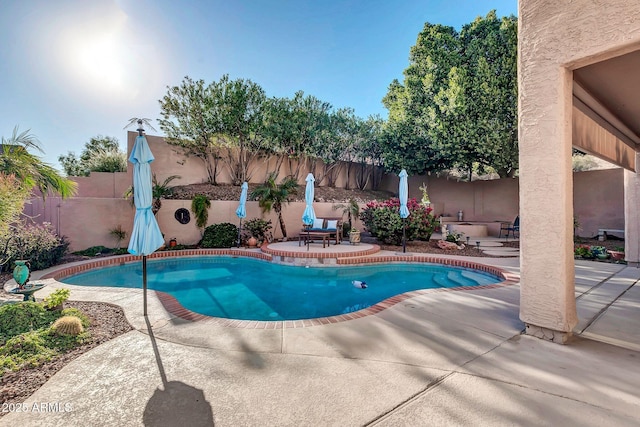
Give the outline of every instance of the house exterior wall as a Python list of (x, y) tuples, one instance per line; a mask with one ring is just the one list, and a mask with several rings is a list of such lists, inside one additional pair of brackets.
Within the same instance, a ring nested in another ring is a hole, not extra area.
[(521, 284), (520, 317), (525, 323), (527, 333), (557, 342), (565, 342), (577, 322), (575, 303), (572, 231), (573, 211), (572, 206), (573, 182), (571, 170), (572, 125), (572, 97), (573, 69), (638, 49), (640, 42), (640, 8), (637, 2), (628, 0), (559, 2), (548, 0), (519, 0), (518, 40), (520, 181), (521, 242)]

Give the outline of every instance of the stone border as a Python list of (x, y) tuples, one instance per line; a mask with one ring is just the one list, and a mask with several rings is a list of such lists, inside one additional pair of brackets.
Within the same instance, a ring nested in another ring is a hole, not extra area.
[[(498, 288), (513, 285), (519, 283), (519, 276), (496, 267), (464, 260), (426, 256), (411, 256), (390, 255), (380, 256), (337, 258), (337, 265), (375, 264), (380, 263), (430, 263), (470, 269), (486, 272), (505, 279), (501, 282), (489, 285), (448, 288), (424, 289), (409, 292), (391, 297), (367, 308), (350, 313), (333, 316), (310, 319), (277, 321), (263, 321), (230, 319), (207, 316), (186, 309), (170, 294), (160, 291), (154, 291), (164, 307), (169, 313), (182, 319), (194, 322), (203, 322), (228, 327), (248, 329), (278, 329), (297, 328), (324, 325), (352, 320), (376, 314), (403, 301), (418, 296), (438, 292), (448, 292)], [(157, 252), (147, 257), (153, 259), (174, 257), (207, 256), (216, 255), (225, 256), (241, 256), (271, 261), (271, 255), (260, 252), (235, 249), (196, 249), (188, 250)], [(140, 256), (126, 255), (106, 258), (56, 270), (46, 274), (40, 279), (59, 279), (72, 275), (97, 268), (111, 266), (140, 261)], [(292, 252), (286, 252), (286, 256), (292, 256)]]

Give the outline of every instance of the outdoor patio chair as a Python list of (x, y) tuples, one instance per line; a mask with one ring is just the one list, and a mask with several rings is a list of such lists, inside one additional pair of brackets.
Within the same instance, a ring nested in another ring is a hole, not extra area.
[(504, 231), (506, 232), (506, 238), (508, 238), (510, 233), (511, 233), (514, 238), (519, 237), (519, 216), (518, 214), (513, 222), (502, 222), (501, 225), (499, 234), (499, 238), (501, 238), (503, 230)]

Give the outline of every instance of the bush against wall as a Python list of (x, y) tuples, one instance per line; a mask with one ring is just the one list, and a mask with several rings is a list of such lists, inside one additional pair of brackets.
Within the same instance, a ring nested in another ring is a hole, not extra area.
[[(400, 203), (398, 198), (392, 198), (384, 201), (375, 201), (369, 202), (360, 214), (360, 218), (369, 232), (383, 243), (397, 245), (402, 244), (403, 228), (403, 221), (399, 213)], [(408, 241), (415, 240), (429, 240), (435, 228), (437, 222), (431, 208), (418, 203), (415, 198), (408, 200), (407, 206), (409, 210), (410, 214), (406, 221), (406, 238)]]
[(214, 224), (207, 227), (206, 226), (201, 244), (202, 248), (230, 248), (236, 244), (238, 235), (238, 228), (234, 224), (228, 223), (222, 223), (218, 224)]
[(249, 237), (253, 237), (260, 242), (267, 241), (272, 241), (272, 235), (271, 231), (272, 227), (272, 223), (271, 220), (266, 220), (259, 218), (255, 218), (246, 221), (242, 227), (245, 233), (244, 240), (248, 239)]
[(31, 270), (41, 270), (52, 266), (58, 264), (66, 253), (70, 243), (63, 237), (58, 236), (53, 229), (50, 223), (44, 223), (41, 225), (28, 225), (24, 223), (18, 223), (8, 237), (0, 241), (1, 248), (6, 247), (8, 262), (2, 267), (6, 270), (13, 268), (14, 260), (29, 260)]

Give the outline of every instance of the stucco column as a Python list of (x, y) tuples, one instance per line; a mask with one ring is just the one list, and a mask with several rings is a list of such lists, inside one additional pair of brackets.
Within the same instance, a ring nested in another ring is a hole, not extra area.
[(521, 282), (520, 319), (527, 325), (525, 333), (564, 344), (577, 322), (574, 289), (572, 179), (571, 152), (572, 72), (555, 62), (554, 46), (538, 45), (540, 41), (528, 35), (528, 31), (541, 31), (528, 26), (526, 14), (519, 17), (519, 130), (520, 206), (521, 227), (520, 244)]
[[(640, 173), (624, 170), (624, 202), (625, 224), (625, 259), (628, 265), (638, 267), (640, 266), (640, 243), (638, 239), (631, 237), (640, 235), (640, 201)], [(640, 164), (640, 153), (636, 153), (636, 169)]]

